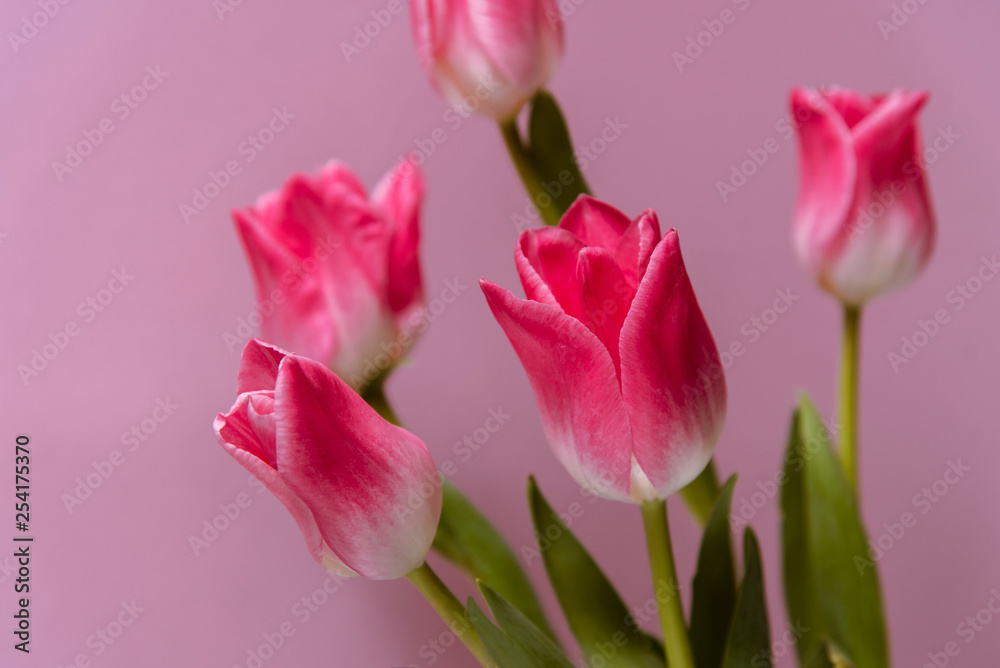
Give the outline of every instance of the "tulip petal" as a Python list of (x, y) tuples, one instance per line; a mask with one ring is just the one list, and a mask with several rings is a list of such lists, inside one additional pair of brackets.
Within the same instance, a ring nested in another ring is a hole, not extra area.
[(281, 416), (277, 425), (278, 471), (289, 488), (311, 509), (327, 546), (355, 572), (373, 579), (399, 578), (421, 564), (431, 545), (441, 510), (440, 480), (425, 445), (413, 435), (386, 422), (338, 377), (314, 360), (292, 356), (282, 361), (275, 390), (276, 412)]
[(581, 309), (580, 320), (597, 336), (608, 351), (614, 363), (617, 377), (620, 378), (620, 366), (619, 341), (621, 329), (635, 293), (610, 252), (602, 248), (590, 246), (583, 249), (580, 253), (578, 266), (578, 280), (581, 290)]
[(423, 299), (423, 290), (419, 260), (420, 227), (419, 222), (424, 190), (424, 182), (420, 170), (409, 161), (404, 160), (385, 176), (374, 192), (372, 200), (380, 209), (393, 230), (389, 245), (388, 274), (387, 282), (389, 307), (397, 314), (407, 315), (411, 308), (421, 303)]
[(261, 446), (247, 417), (246, 411), (251, 395), (242, 393), (228, 414), (219, 414), (214, 421), (214, 429), (219, 443), (240, 465), (260, 481), (288, 510), (295, 520), (306, 542), (308, 550), (316, 561), (322, 563), (323, 557), (323, 540), (311, 511), (287, 486), (282, 480), (272, 462), (267, 462), (264, 450)]
[(282, 349), (257, 339), (253, 339), (246, 344), (241, 357), (238, 373), (237, 394), (258, 391), (273, 391), (277, 377), (278, 368), (281, 361), (288, 353)]
[(819, 271), (828, 246), (840, 235), (854, 198), (857, 168), (851, 135), (839, 113), (818, 93), (796, 87), (792, 95), (792, 111), (799, 124), (799, 143), (801, 184), (796, 210), (793, 234), (796, 250), (803, 263), (815, 273)]
[(584, 248), (584, 244), (575, 234), (559, 228), (546, 227), (522, 231), (515, 252), (515, 262), (528, 299), (555, 306), (572, 317), (579, 317), (581, 309), (577, 269), (580, 251)]
[(559, 228), (573, 233), (588, 246), (598, 246), (614, 252), (618, 249), (621, 238), (632, 225), (632, 221), (622, 212), (608, 204), (583, 193), (568, 209), (559, 223)]
[(646, 210), (640, 215), (636, 226), (639, 231), (638, 266), (638, 275), (637, 280), (641, 282), (646, 272), (648, 264), (654, 250), (661, 240), (661, 233), (658, 218), (653, 210)]
[(508, 81), (522, 82), (525, 87), (540, 85), (541, 81), (536, 82), (538, 68), (543, 61), (543, 42), (547, 26), (555, 31), (561, 23), (557, 21), (555, 26), (549, 23), (550, 19), (545, 13), (545, 9), (538, 0), (507, 0), (500, 2), (493, 0), (466, 0), (469, 22), (479, 44), (492, 63)]
[(875, 97), (864, 95), (852, 90), (834, 87), (825, 89), (820, 92), (823, 98), (835, 109), (849, 129), (853, 128), (874, 110), (880, 97)]
[(932, 251), (935, 226), (925, 175), (921, 166), (916, 116), (927, 101), (927, 93), (894, 91), (855, 128), (854, 145), (859, 169), (851, 220), (845, 227), (845, 232), (828, 249), (828, 263), (820, 280), (848, 303), (861, 304), (875, 296), (906, 284), (919, 272)]
[(629, 421), (610, 354), (596, 336), (579, 321), (550, 305), (518, 298), (509, 291), (486, 281), (479, 282), (494, 315), (513, 346), (527, 373), (537, 400), (546, 436), (558, 459), (580, 485), (606, 498), (630, 502), (631, 440)]
[[(623, 326), (621, 336), (621, 388), (631, 423), (635, 458), (662, 499), (691, 482), (703, 470), (711, 457), (723, 425), (726, 401), (726, 387), (716, 345), (698, 303), (684, 266), (676, 232), (671, 229), (654, 251), (645, 275)], [(713, 370), (719, 377), (704, 386), (702, 374), (711, 379)]]

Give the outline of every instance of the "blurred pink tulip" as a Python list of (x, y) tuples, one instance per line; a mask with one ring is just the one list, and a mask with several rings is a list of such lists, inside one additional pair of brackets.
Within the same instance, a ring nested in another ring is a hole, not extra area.
[(615, 208), (587, 196), (580, 196), (558, 226), (524, 231), (514, 254), (527, 300), (484, 280), (480, 283), (492, 310), (520, 358), (534, 390), (548, 440), (559, 460), (580, 484), (607, 499), (638, 502), (666, 497), (691, 482), (708, 464), (723, 427), (726, 403), (726, 385), (717, 349), (688, 278), (674, 229), (662, 238), (655, 212), (646, 210), (633, 222)]
[(264, 337), (292, 351), (324, 363), (357, 391), (388, 370), (411, 348), (420, 327), (423, 291), (419, 260), (419, 218), (424, 186), (420, 172), (408, 162), (401, 162), (368, 197), (355, 175), (344, 165), (331, 161), (315, 175), (293, 174), (280, 190), (262, 195), (255, 205), (232, 213), (251, 265), (263, 314), (261, 329)]
[(929, 260), (935, 236), (935, 222), (929, 196), (916, 119), (927, 98), (927, 93), (898, 91), (870, 97), (840, 88), (821, 92), (795, 88), (790, 102), (799, 130), (801, 185), (793, 226), (794, 245), (800, 259), (823, 288), (853, 307), (910, 282)]
[(442, 504), (440, 480), (426, 446), (414, 435), (385, 421), (328, 368), (312, 360), (294, 355), (253, 339), (245, 348), (239, 369), (237, 401), (227, 414), (218, 414), (213, 427), (221, 446), (271, 491), (293, 515), (313, 557), (332, 573), (379, 579), (399, 578), (422, 564), (435, 535)]
[(410, 0), (413, 33), (420, 62), (430, 75), (433, 82), (449, 101), (466, 109), (477, 110), (497, 120), (507, 120), (518, 112), (527, 99), (547, 83), (554, 72), (561, 54), (563, 41), (562, 18), (555, 0)]

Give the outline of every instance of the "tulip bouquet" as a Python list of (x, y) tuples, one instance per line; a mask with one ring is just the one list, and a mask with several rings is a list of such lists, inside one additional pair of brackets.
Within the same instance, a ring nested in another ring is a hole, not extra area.
[[(635, 622), (610, 580), (529, 479), (528, 503), (547, 573), (577, 647), (556, 636), (517, 557), (487, 518), (437, 471), (427, 445), (399, 424), (383, 391), (384, 382), (426, 326), (419, 258), (421, 204), (425, 186), (417, 166), (404, 160), (369, 194), (348, 167), (333, 161), (313, 175), (299, 174), (233, 216), (261, 295), (278, 305), (241, 357), (235, 405), (214, 423), (222, 447), (290, 510), (314, 559), (330, 573), (376, 579), (407, 578), (419, 589), (483, 667), (583, 666), (724, 668), (772, 666), (760, 547), (751, 527), (730, 520), (735, 474), (721, 486), (712, 458), (724, 424), (728, 396), (721, 358), (685, 267), (677, 229), (664, 229), (650, 209), (632, 218), (592, 195), (573, 156), (567, 125), (554, 98), (543, 89), (563, 50), (563, 26), (555, 0), (412, 0), (410, 5), (418, 57), (435, 85), (453, 104), (475, 109), (497, 121), (513, 163), (545, 224), (523, 232), (512, 251), (524, 296), (482, 279), (484, 301), (517, 354), (534, 391), (548, 444), (568, 472), (589, 494), (640, 507), (662, 634), (651, 634)], [(857, 494), (859, 324), (862, 308), (873, 297), (909, 282), (927, 262), (935, 233), (916, 122), (927, 95), (900, 91), (870, 97), (842, 89), (795, 89), (791, 96), (800, 145), (801, 187), (791, 236), (800, 261), (845, 308), (839, 428), (834, 435), (805, 396), (794, 411), (781, 473), (782, 557), (787, 612), (804, 630), (795, 647), (801, 667), (885, 668), (890, 664), (877, 569), (868, 554)], [(704, 531), (687, 615), (674, 563), (665, 502), (678, 493)], [(427, 564), (432, 551), (476, 580), (482, 598), (460, 602)], [(733, 528), (742, 529), (742, 564), (733, 547)], [(544, 185), (555, 180), (563, 186), (555, 196)]]

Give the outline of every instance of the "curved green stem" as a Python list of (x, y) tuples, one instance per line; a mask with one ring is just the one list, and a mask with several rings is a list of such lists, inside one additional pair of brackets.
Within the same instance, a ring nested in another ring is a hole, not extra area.
[(393, 410), (384, 392), (384, 385), (385, 377), (383, 376), (374, 380), (361, 394), (362, 398), (385, 420), (395, 425), (400, 426), (401, 422)]
[[(501, 122), (500, 127), (506, 146), (523, 184), (530, 195), (536, 208), (540, 213), (545, 223), (552, 226), (558, 225), (561, 216), (556, 207), (552, 205), (552, 197), (543, 189), (542, 182), (528, 149), (523, 145), (515, 117)], [(550, 201), (548, 206), (542, 206), (541, 202), (546, 198)]]
[(666, 507), (666, 502), (662, 500), (643, 502), (641, 507), (654, 586), (654, 596), (658, 607), (666, 653), (670, 668), (694, 668), (695, 664), (685, 621), (670, 538)]
[(857, 306), (845, 305), (844, 314), (843, 344), (840, 375), (839, 408), (842, 431), (839, 438), (841, 460), (845, 474), (852, 489), (858, 496), (858, 453), (857, 428), (859, 349), (859, 342), (861, 307)]
[(424, 596), (448, 626), (476, 658), (482, 666), (491, 667), (495, 664), (469, 620), (466, 609), (430, 567), (425, 562), (406, 576)]

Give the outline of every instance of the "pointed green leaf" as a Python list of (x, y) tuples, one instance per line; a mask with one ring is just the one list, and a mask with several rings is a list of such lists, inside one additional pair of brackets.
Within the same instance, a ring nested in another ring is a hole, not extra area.
[(559, 648), (524, 615), (485, 583), (479, 582), (479, 588), (499, 626), (519, 647), (530, 658), (530, 663), (520, 665), (543, 666), (547, 668), (573, 668), (572, 664)]
[(536, 533), (548, 542), (541, 551), (546, 570), (571, 630), (586, 657), (600, 657), (602, 666), (610, 668), (661, 668), (665, 665), (662, 652), (655, 641), (641, 631), (613, 586), (590, 555), (544, 499), (533, 478), (529, 478), (528, 490), (530, 506)]
[(443, 507), (433, 546), (438, 553), (461, 569), (474, 580), (478, 579), (488, 584), (510, 601), (549, 637), (555, 639), (555, 634), (550, 627), (532, 586), (517, 559), (502, 536), (482, 513), (451, 483), (443, 478)]
[(744, 576), (739, 588), (739, 595), (726, 644), (726, 648), (722, 666), (726, 668), (770, 668), (772, 664), (769, 629), (760, 551), (756, 537), (751, 528), (747, 527), (744, 533)]
[(736, 602), (736, 579), (729, 521), (729, 514), (736, 478), (734, 474), (722, 489), (706, 524), (699, 552), (697, 568), (693, 582), (690, 624), (690, 635), (695, 662), (698, 668), (719, 668), (722, 663), (723, 655)]
[(521, 647), (505, 633), (494, 625), (480, 608), (471, 596), (468, 601), (468, 607), (471, 623), (492, 658), (496, 661), (499, 668), (520, 668), (526, 666), (537, 666), (544, 668), (541, 664), (533, 664), (531, 659)]
[(786, 483), (782, 490), (783, 536), (783, 561), (786, 597), (790, 621), (809, 629), (796, 645), (802, 663), (814, 658), (827, 638), (856, 668), (887, 668), (889, 661), (878, 574), (874, 563), (868, 559), (868, 544), (852, 491), (828, 440), (828, 433), (812, 403), (804, 395), (793, 418), (785, 469)]
[(680, 494), (692, 516), (698, 524), (704, 527), (708, 521), (720, 494), (716, 471), (713, 458), (696, 479), (680, 490)]
[(589, 193), (589, 189), (577, 164), (571, 139), (562, 113), (553, 96), (545, 91), (539, 91), (532, 100), (529, 124), (529, 148), (531, 159), (540, 178), (549, 186), (546, 190), (551, 197), (560, 214), (564, 213), (580, 194)]

